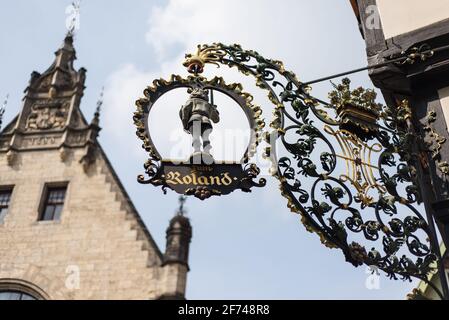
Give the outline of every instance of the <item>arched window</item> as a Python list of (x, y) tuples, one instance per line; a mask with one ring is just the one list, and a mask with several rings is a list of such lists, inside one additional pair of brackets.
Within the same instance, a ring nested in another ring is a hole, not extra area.
[(49, 299), (49, 296), (40, 288), (34, 284), (30, 282), (24, 280), (18, 279), (0, 279), (0, 301), (5, 300), (42, 300)]
[(31, 295), (30, 294), (19, 291), (0, 291), (0, 300), (36, 300), (38, 299)]

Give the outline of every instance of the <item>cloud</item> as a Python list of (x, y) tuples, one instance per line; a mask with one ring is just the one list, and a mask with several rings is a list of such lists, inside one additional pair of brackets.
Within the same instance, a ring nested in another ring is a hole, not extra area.
[(204, 43), (220, 42), (229, 44), (240, 43), (243, 47), (260, 50), (267, 56), (279, 55), (282, 51), (282, 58), (289, 60), (297, 60), (299, 49), (307, 49), (307, 44), (300, 40), (306, 37), (311, 25), (316, 24), (314, 17), (302, 14), (304, 12), (312, 12), (325, 9), (330, 0), (315, 4), (311, 1), (283, 0), (282, 5), (276, 4), (269, 0), (247, 0), (243, 1), (235, 0), (221, 1), (199, 0), (170, 0), (166, 6), (153, 8), (149, 20), (149, 30), (146, 35), (147, 43), (154, 47), (160, 60), (164, 61), (164, 57), (171, 56), (170, 51), (174, 49), (187, 49), (192, 50), (197, 44)]
[[(156, 53), (158, 63), (145, 66), (137, 66), (131, 63), (122, 66), (108, 78), (105, 99), (110, 111), (105, 118), (106, 123), (105, 128), (109, 128), (111, 134), (124, 142), (128, 140), (134, 131), (130, 118), (130, 111), (134, 106), (135, 100), (142, 95), (143, 89), (150, 84), (153, 79), (163, 77), (168, 78), (171, 73), (178, 73), (185, 74), (181, 62), (185, 52), (191, 52), (198, 43), (209, 43), (214, 42), (233, 43), (238, 42), (250, 47), (265, 49), (278, 46), (286, 38), (278, 36), (279, 30), (274, 26), (278, 23), (272, 14), (272, 8), (269, 1), (264, 0), (230, 1), (223, 2), (198, 0), (171, 0), (164, 6), (154, 7), (149, 15), (149, 28), (146, 34), (146, 40)], [(156, 135), (169, 127), (174, 128), (179, 120), (171, 108), (165, 107), (157, 116), (168, 120), (163, 122), (158, 121), (151, 125)], [(229, 111), (234, 109), (222, 106), (223, 115), (223, 127), (215, 130), (216, 136), (223, 129), (225, 124), (232, 124), (235, 119)], [(169, 141), (174, 135), (171, 129), (171, 133), (166, 135), (166, 141), (162, 141), (160, 145), (164, 146), (173, 141)], [(296, 1), (289, 0), (284, 2), (286, 7), (298, 7)], [(241, 76), (227, 76), (226, 80), (241, 81)], [(228, 23), (231, 16), (233, 23)], [(264, 93), (259, 94), (264, 100)], [(223, 74), (227, 71), (219, 70)], [(244, 127), (244, 122), (239, 124)], [(252, 12), (254, 16), (250, 18)], [(269, 43), (265, 41), (271, 39)], [(173, 99), (169, 102), (174, 103)]]
[[(324, 12), (329, 11), (330, 0), (316, 2), (292, 0), (283, 0), (281, 5), (274, 6), (270, 0), (221, 1), (199, 0), (169, 0), (164, 6), (154, 6), (149, 14), (148, 30), (145, 35), (146, 42), (154, 50), (156, 57), (149, 60), (148, 65), (135, 65), (131, 63), (122, 66), (111, 75), (107, 83), (105, 102), (111, 110), (106, 116), (106, 127), (115, 138), (128, 147), (131, 154), (142, 155), (139, 142), (131, 145), (128, 141), (136, 141), (130, 115), (136, 99), (141, 96), (144, 88), (150, 84), (152, 80), (161, 77), (168, 78), (172, 73), (186, 75), (181, 63), (186, 52), (193, 52), (197, 44), (219, 42), (230, 44), (237, 43), (248, 49), (255, 49), (268, 58), (275, 58), (285, 61), (288, 69), (311, 74), (322, 66), (317, 63), (309, 63), (309, 59), (316, 61), (328, 59), (329, 53), (325, 50), (311, 53), (313, 46), (327, 47), (310, 32), (310, 25), (316, 25), (319, 33), (319, 26), (314, 17), (303, 12)], [(163, 106), (156, 106), (154, 112), (158, 114), (150, 118), (159, 120), (150, 122), (152, 135), (163, 156), (170, 157), (174, 152), (167, 147), (179, 145), (179, 139), (184, 139), (183, 133), (179, 131), (179, 118), (177, 114), (183, 100), (173, 98), (164, 100)], [(212, 66), (206, 69), (206, 76), (221, 75), (229, 82), (241, 82), (246, 90), (254, 94), (256, 104), (261, 105), (266, 119), (266, 124), (270, 122), (273, 107), (263, 91), (256, 87), (253, 79), (246, 79), (234, 69), (216, 69)], [(243, 114), (239, 118), (230, 104), (224, 101), (219, 106), (223, 121), (214, 130), (212, 138), (216, 141), (216, 146), (220, 146), (220, 138), (224, 136), (226, 128), (245, 129), (245, 122)], [(338, 23), (339, 16), (330, 15), (327, 20), (328, 25)], [(215, 147), (215, 155), (234, 154), (233, 150), (219, 150)], [(334, 46), (338, 43), (344, 43), (344, 39), (329, 39), (329, 46)], [(227, 142), (225, 146), (232, 149), (232, 143)], [(267, 163), (261, 163), (267, 169)], [(338, 52), (333, 55), (338, 58)], [(354, 62), (349, 58), (349, 64)], [(340, 63), (346, 60), (341, 58)]]
[[(149, 21), (150, 27), (146, 37), (148, 43), (155, 47), (160, 58), (164, 57), (171, 48), (180, 46), (193, 48), (196, 44), (206, 42), (240, 43), (246, 46), (269, 47), (283, 41), (282, 33), (276, 26), (281, 23), (278, 18), (273, 12), (274, 7), (271, 1), (263, 0), (250, 0), (240, 1), (236, 0), (224, 1), (196, 0), (170, 0), (167, 6), (155, 8), (152, 12)], [(297, 25), (296, 19), (288, 19), (289, 12), (284, 12), (288, 15), (282, 20), (282, 24), (288, 29)], [(286, 8), (300, 9), (297, 0), (285, 0), (282, 5)]]

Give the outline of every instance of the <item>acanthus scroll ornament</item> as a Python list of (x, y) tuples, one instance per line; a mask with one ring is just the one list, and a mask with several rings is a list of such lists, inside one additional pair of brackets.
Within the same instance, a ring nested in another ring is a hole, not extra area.
[(437, 167), (440, 171), (445, 176), (449, 175), (449, 164), (445, 161), (441, 161), (441, 156), (440, 152), (443, 146), (447, 141), (447, 139), (438, 133), (433, 127), (433, 125), (437, 119), (436, 117), (436, 113), (434, 110), (430, 110), (426, 117), (426, 124), (423, 129), (428, 133), (430, 139), (427, 143), (429, 149), (428, 149), (431, 154), (433, 160), (437, 161)]

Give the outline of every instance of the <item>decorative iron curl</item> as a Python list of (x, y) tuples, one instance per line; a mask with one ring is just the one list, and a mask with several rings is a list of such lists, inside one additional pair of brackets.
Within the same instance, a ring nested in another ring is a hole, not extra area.
[[(427, 243), (432, 236), (429, 226), (415, 206), (421, 203), (421, 197), (417, 186), (414, 167), (416, 159), (411, 147), (416, 141), (416, 136), (408, 130), (407, 121), (412, 115), (406, 102), (396, 106), (384, 106), (374, 103), (376, 96), (374, 92), (360, 88), (349, 92), (349, 79), (340, 87), (336, 86), (349, 100), (337, 106), (339, 95), (333, 94), (331, 103), (325, 102), (310, 95), (311, 87), (304, 87), (293, 72), (287, 71), (282, 62), (265, 58), (255, 51), (242, 49), (239, 45), (228, 46), (218, 42), (210, 46), (204, 45), (199, 47), (211, 54), (214, 49), (218, 52), (213, 62), (236, 68), (245, 75), (254, 77), (258, 87), (267, 91), (269, 100), (274, 104), (274, 117), (270, 124), (272, 131), (264, 134), (265, 141), (271, 145), (265, 149), (265, 156), (273, 160), (272, 174), (279, 179), (282, 195), (288, 199), (288, 206), (292, 211), (301, 215), (303, 223), (308, 231), (317, 233), (325, 246), (332, 248), (341, 248), (348, 262), (356, 266), (365, 265), (374, 266), (382, 270), (392, 279), (410, 280), (414, 277), (426, 282), (443, 298), (441, 291), (428, 281), (428, 277), (435, 269), (439, 248)], [(376, 106), (376, 123), (360, 123), (360, 132), (368, 132), (364, 138), (347, 130), (343, 125), (351, 121), (350, 104), (354, 101), (365, 102), (365, 111), (369, 112), (371, 104)], [(338, 163), (353, 161), (363, 179), (356, 178), (338, 174)], [(366, 163), (360, 154), (366, 151), (370, 157), (373, 148), (369, 143), (375, 143), (381, 149), (377, 164)], [(341, 149), (352, 147), (351, 154), (354, 159), (346, 159), (336, 151), (336, 144), (331, 142), (331, 138), (338, 141)], [(278, 138), (291, 156), (278, 159), (276, 142)], [(348, 239), (351, 234), (362, 236), (368, 243), (364, 245)], [(327, 132), (315, 126), (314, 120), (318, 120), (324, 127), (337, 128)], [(288, 142), (287, 135), (294, 131), (296, 140)], [(319, 153), (317, 143), (327, 146), (327, 150)], [(409, 214), (401, 218), (402, 209), (408, 210)], [(311, 192), (307, 190), (306, 182), (312, 185)], [(361, 183), (362, 179), (369, 181), (368, 186)], [(287, 127), (287, 120), (294, 124)], [(373, 170), (378, 173), (375, 178)]]

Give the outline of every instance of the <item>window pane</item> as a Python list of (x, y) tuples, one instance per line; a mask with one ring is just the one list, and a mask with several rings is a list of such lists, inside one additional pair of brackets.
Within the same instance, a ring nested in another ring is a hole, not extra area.
[(42, 221), (43, 220), (46, 221), (53, 220), (54, 215), (54, 211), (55, 207), (52, 205), (47, 205), (45, 209), (45, 210)]
[(11, 300), (35, 300), (37, 299), (28, 294), (16, 291), (0, 291), (0, 301)]
[(0, 208), (0, 223), (1, 223), (6, 215), (7, 211), (7, 208)]
[(3, 292), (1, 293), (0, 294), (0, 300), (20, 300), (20, 298), (21, 294), (16, 292)]
[(52, 189), (54, 190), (49, 190), (48, 201), (49, 204), (62, 203), (64, 202), (65, 194), (65, 189)]
[(0, 292), (0, 300), (9, 300), (9, 298), (10, 294), (6, 292)]
[(63, 205), (56, 205), (54, 208), (53, 220), (59, 220), (61, 216), (62, 208), (63, 210)]
[(22, 294), (21, 300), (35, 300), (37, 299), (27, 294)]
[(0, 194), (0, 206), (8, 206), (9, 204), (11, 193), (11, 191), (7, 190), (9, 191), (1, 191)]

